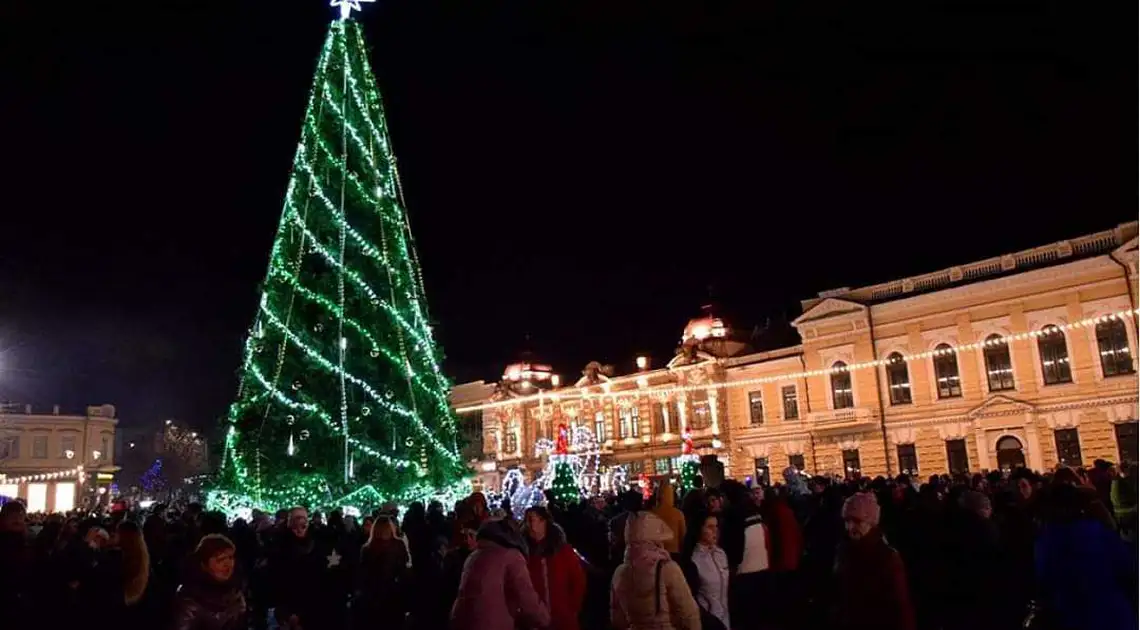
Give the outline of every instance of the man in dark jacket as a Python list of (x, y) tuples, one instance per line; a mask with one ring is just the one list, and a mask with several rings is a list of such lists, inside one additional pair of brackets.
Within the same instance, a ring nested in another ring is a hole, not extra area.
[(643, 503), (641, 494), (635, 491), (627, 491), (619, 496), (619, 505), (620, 513), (609, 520), (609, 558), (611, 569), (622, 564), (626, 547), (624, 537), (626, 519), (632, 514), (642, 509)]
[(268, 571), (272, 583), (270, 604), (275, 608), (275, 616), (282, 630), (318, 630), (343, 627), (346, 614), (347, 595), (338, 580), (332, 579), (344, 557), (332, 546), (322, 542), (310, 530), (307, 510), (301, 506), (290, 511), (287, 529), (281, 532), (274, 555), (270, 557)]

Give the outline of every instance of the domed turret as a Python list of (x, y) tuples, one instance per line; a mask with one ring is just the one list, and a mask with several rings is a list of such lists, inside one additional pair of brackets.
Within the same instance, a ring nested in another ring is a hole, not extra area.
[(700, 351), (716, 357), (726, 357), (738, 355), (749, 350), (749, 345), (746, 339), (732, 330), (725, 320), (715, 315), (711, 305), (707, 305), (702, 308), (705, 314), (689, 321), (683, 332), (678, 355), (690, 357), (687, 361), (695, 360), (695, 351)]
[(557, 377), (554, 373), (551, 365), (539, 362), (531, 352), (523, 352), (518, 361), (506, 366), (502, 378), (503, 384), (515, 391), (521, 393), (534, 393), (541, 389), (550, 389), (556, 386), (555, 382)]

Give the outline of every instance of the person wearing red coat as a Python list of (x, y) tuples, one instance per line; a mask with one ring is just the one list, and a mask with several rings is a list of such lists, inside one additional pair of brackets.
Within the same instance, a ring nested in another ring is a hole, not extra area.
[(770, 564), (772, 570), (780, 572), (797, 571), (803, 550), (803, 536), (794, 513), (788, 503), (786, 498), (772, 492), (770, 497), (765, 498), (761, 510), (764, 520), (768, 525), (772, 540), (771, 546), (773, 553)]
[(905, 569), (900, 554), (886, 543), (879, 528), (880, 508), (874, 495), (870, 493), (857, 493), (845, 501), (842, 511), (847, 537), (837, 553), (836, 572), (838, 590), (831, 628), (838, 630), (915, 630), (916, 624), (909, 593)]
[(550, 630), (579, 630), (579, 616), (586, 590), (586, 577), (578, 555), (566, 540), (565, 534), (561, 527), (554, 523), (549, 511), (543, 507), (530, 507), (525, 514), (525, 524), (528, 549), (527, 565), (533, 586), (550, 613), (551, 619)]

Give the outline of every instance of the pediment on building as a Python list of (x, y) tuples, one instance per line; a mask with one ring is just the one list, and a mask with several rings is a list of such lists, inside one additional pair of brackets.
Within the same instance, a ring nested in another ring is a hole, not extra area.
[(982, 417), (1011, 415), (1020, 414), (1031, 411), (1035, 408), (1033, 405), (1002, 394), (993, 394), (986, 399), (983, 403), (972, 409), (966, 415), (972, 419)]
[(805, 324), (815, 322), (820, 320), (852, 314), (863, 313), (867, 310), (866, 306), (852, 301), (836, 298), (827, 298), (817, 304), (797, 318), (791, 324), (797, 328)]
[(672, 358), (666, 366), (666, 368), (671, 369), (682, 366), (694, 365), (716, 361), (716, 357), (704, 351), (695, 348), (690, 350), (680, 352)]

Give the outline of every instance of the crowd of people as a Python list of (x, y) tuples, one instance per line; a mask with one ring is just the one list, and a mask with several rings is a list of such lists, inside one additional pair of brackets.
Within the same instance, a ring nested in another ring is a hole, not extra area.
[(325, 515), (300, 506), (232, 521), (197, 504), (82, 515), (30, 514), (15, 500), (0, 507), (0, 610), (12, 627), (145, 628), (180, 630), (488, 630), (614, 628), (621, 630), (774, 630), (806, 628), (853, 630), (1011, 630), (1024, 627), (1057, 630), (1112, 630), (1137, 627), (1137, 478), (1134, 464), (1120, 473), (1100, 460), (1089, 471), (1062, 468), (1041, 476), (1027, 470), (949, 477), (838, 480), (785, 470), (783, 484), (750, 487), (733, 480), (691, 490), (675, 501), (674, 487), (665, 482), (648, 498), (638, 491), (516, 511), (505, 501), (491, 509), (484, 495), (477, 492), (447, 511), (441, 503), (413, 504), (401, 515), (395, 505), (384, 506), (359, 520), (335, 510)]

